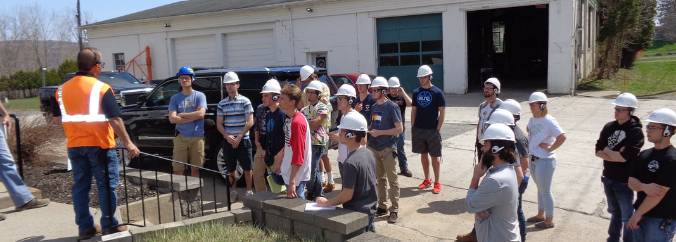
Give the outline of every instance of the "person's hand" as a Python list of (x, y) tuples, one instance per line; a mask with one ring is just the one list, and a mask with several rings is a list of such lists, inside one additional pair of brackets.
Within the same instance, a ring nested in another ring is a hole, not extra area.
[(329, 139), (332, 141), (337, 141), (339, 137), (337, 132), (332, 132), (330, 133), (329, 134)]
[(649, 196), (662, 196), (667, 193), (667, 189), (662, 186), (655, 183), (652, 183), (648, 184), (642, 184), (642, 191), (643, 191)]
[(125, 147), (128, 151), (130, 156), (130, 158), (134, 158), (140, 155), (140, 151), (134, 143), (130, 142), (129, 141), (126, 145), (125, 143)]
[(474, 168), (474, 172), (473, 174), (475, 178), (479, 178), (484, 176), (487, 171), (487, 169), (483, 164), (479, 163), (477, 164), (476, 164)]
[(291, 199), (293, 198), (297, 198), (298, 196), (296, 192), (296, 185), (292, 183), (287, 186), (287, 198)]
[(232, 143), (233, 149), (239, 148), (237, 147), (239, 146), (242, 139), (242, 136), (235, 136), (233, 140), (233, 145)]
[(321, 207), (325, 207), (330, 206), (329, 201), (329, 200), (324, 197), (317, 197), (315, 201), (317, 204), (317, 205)]
[(604, 153), (609, 154), (611, 154), (608, 152), (613, 152), (610, 148), (606, 147), (603, 149), (603, 151)]
[(639, 222), (641, 221), (642, 217), (642, 215), (637, 213), (634, 213), (630, 218), (626, 225), (628, 229), (633, 230), (635, 230), (639, 228)]
[(548, 152), (549, 152), (553, 151), (551, 149), (551, 145), (546, 143), (541, 143), (540, 142), (539, 147)]
[(2, 117), (2, 124), (6, 126), (4, 127), (9, 127), (11, 123), (11, 119), (9, 115), (6, 115)]
[(402, 93), (406, 91), (405, 90), (403, 86), (400, 86), (399, 89)]
[(234, 139), (235, 137), (231, 135), (224, 135), (225, 140), (229, 143), (229, 144), (234, 145)]
[(490, 212), (486, 210), (481, 212), (475, 213), (475, 219), (479, 221), (482, 221), (489, 218), (490, 216)]
[(377, 130), (375, 129), (370, 131), (369, 130), (369, 134), (373, 137), (378, 137), (382, 135), (382, 131), (381, 130)]

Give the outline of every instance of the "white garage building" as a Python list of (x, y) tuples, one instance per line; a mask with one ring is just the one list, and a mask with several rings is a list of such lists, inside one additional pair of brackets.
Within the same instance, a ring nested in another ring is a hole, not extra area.
[(330, 73), (364, 72), (386, 76), (397, 75), (408, 88), (416, 86), (415, 71), (420, 64), (430, 64), (435, 72), (434, 83), (448, 93), (464, 93), (477, 89), (481, 80), (491, 76), (498, 76), (506, 86), (535, 88), (545, 88), (551, 93), (569, 94), (575, 92), (575, 82), (586, 76), (594, 66), (596, 27), (596, 0), (285, 0), (190, 0), (175, 3), (84, 26), (90, 45), (103, 51), (107, 69), (133, 69), (131, 62), (145, 64), (145, 58), (131, 59), (149, 47), (153, 79), (161, 79), (173, 75), (178, 67), (185, 65), (207, 67), (242, 67), (314, 64), (325, 65)]

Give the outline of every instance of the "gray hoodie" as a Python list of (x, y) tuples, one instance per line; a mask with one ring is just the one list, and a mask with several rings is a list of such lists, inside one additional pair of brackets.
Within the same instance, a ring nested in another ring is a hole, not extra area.
[(512, 165), (506, 163), (490, 168), (487, 175), (483, 178), (477, 189), (470, 189), (467, 194), (466, 201), (466, 207), (468, 212), (473, 213), (488, 211), (490, 214), (488, 218), (481, 221), (477, 220), (475, 225), (478, 242), (511, 241), (517, 242), (521, 241), (519, 231), (517, 217), (518, 193), (518, 186), (514, 169)]

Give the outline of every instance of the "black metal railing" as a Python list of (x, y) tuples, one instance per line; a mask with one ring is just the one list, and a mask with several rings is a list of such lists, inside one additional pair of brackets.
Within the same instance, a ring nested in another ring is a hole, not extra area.
[[(205, 216), (205, 210), (213, 208), (212, 213), (218, 213), (224, 210), (219, 211), (218, 198), (217, 179), (222, 179), (221, 172), (187, 163), (166, 158), (158, 155), (141, 152), (139, 157), (134, 159), (145, 158), (152, 158), (171, 163), (169, 175), (169, 192), (171, 195), (171, 205), (173, 218), (173, 222), (177, 221), (177, 216), (194, 217)], [(150, 187), (155, 186), (156, 195), (158, 223), (163, 223), (162, 217), (160, 193), (160, 184), (159, 173), (157, 169), (149, 170), (145, 170), (140, 168), (128, 167), (125, 161), (126, 152), (126, 148), (118, 147), (116, 149), (120, 155), (120, 159), (122, 166), (120, 173), (123, 179), (124, 203), (127, 221), (122, 221), (122, 225), (145, 227), (147, 219), (146, 212), (146, 193), (143, 186), (146, 184)], [(130, 169), (136, 169), (138, 172), (140, 195), (142, 225), (133, 223), (130, 215), (129, 202), (129, 184), (128, 177), (129, 173), (137, 171)], [(204, 200), (204, 194), (203, 173), (208, 174), (211, 178), (213, 206), (205, 207)], [(195, 189), (199, 194), (199, 205), (198, 216), (194, 216), (191, 204), (197, 200), (190, 201), (186, 198), (182, 199), (182, 193)], [(192, 169), (198, 169), (198, 178), (199, 183), (196, 188), (190, 189), (189, 179), (190, 175), (186, 174)], [(227, 211), (231, 210), (230, 186), (229, 179), (225, 179), (225, 191)], [(182, 165), (184, 168), (182, 175), (174, 174), (174, 164)], [(150, 171), (154, 173), (154, 177), (144, 178), (144, 171)], [(180, 189), (180, 182), (184, 183), (184, 190), (176, 191), (175, 186), (177, 183)], [(181, 213), (177, 215), (176, 210), (176, 200), (178, 200)], [(174, 176), (183, 176), (182, 181), (174, 182)], [(183, 203), (185, 203), (187, 212), (183, 215)], [(108, 179), (108, 166), (106, 166), (106, 176)], [(108, 194), (112, 194), (108, 185)], [(109, 207), (112, 201), (106, 201)], [(144, 179), (151, 181), (144, 183)], [(107, 196), (108, 200), (112, 196)], [(174, 198), (178, 195), (178, 199)]]

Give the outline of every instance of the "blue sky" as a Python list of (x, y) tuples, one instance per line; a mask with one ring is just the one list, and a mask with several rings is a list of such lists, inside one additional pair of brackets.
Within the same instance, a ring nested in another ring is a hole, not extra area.
[[(181, 0), (81, 0), (81, 10), (84, 16), (90, 16), (93, 22), (100, 21), (116, 17), (167, 4)], [(0, 15), (11, 14), (17, 7), (24, 6), (34, 6), (36, 3), (40, 6), (47, 12), (55, 11), (59, 12), (66, 11), (70, 9), (75, 10), (76, 0), (2, 0), (2, 4), (0, 4)]]

